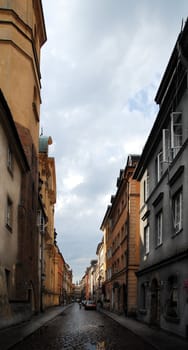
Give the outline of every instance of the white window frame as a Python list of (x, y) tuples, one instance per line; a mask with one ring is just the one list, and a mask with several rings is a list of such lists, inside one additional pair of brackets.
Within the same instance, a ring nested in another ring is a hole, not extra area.
[(169, 129), (163, 129), (162, 132), (162, 138), (163, 150), (162, 148), (163, 152), (163, 162), (165, 163), (169, 163), (171, 161), (170, 148), (170, 144), (169, 133), (170, 135)]
[(163, 228), (163, 216), (162, 209), (156, 216), (156, 245), (159, 246), (162, 244)]
[(179, 232), (183, 227), (183, 196), (182, 189), (176, 193), (173, 197), (173, 210), (174, 228), (174, 232), (175, 234)]
[(149, 225), (148, 225), (144, 227), (144, 241), (145, 255), (149, 254), (149, 245), (150, 241), (149, 243), (150, 239), (149, 238), (150, 234)]
[(38, 213), (37, 224), (41, 233), (44, 233), (45, 229), (45, 218), (42, 212), (42, 210), (38, 210)]
[(175, 158), (175, 157), (179, 151), (182, 145), (182, 130), (183, 132), (182, 125), (182, 113), (180, 112), (174, 112), (172, 113), (171, 114), (171, 141), (172, 157)]
[(144, 198), (144, 202), (146, 202), (149, 196), (149, 175), (147, 172), (147, 175), (145, 179), (143, 184)]
[(157, 182), (159, 182), (163, 174), (163, 154), (162, 149), (157, 155), (156, 159), (157, 175)]

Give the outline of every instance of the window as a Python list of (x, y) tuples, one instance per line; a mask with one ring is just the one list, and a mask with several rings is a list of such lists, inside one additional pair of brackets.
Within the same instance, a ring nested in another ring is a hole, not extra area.
[(149, 194), (149, 174), (147, 173), (146, 179), (144, 181), (144, 202), (146, 202), (148, 198)]
[(156, 170), (157, 182), (159, 182), (163, 174), (163, 154), (161, 150), (157, 155), (156, 160)]
[(146, 309), (146, 287), (144, 282), (141, 286), (140, 293), (140, 301), (141, 305), (140, 305), (142, 309)]
[(112, 256), (112, 248), (109, 248), (107, 251), (107, 258), (111, 258)]
[(171, 144), (172, 154), (172, 158), (176, 158), (175, 157), (179, 151), (182, 145), (182, 113), (180, 112), (175, 112), (171, 114)]
[(11, 150), (9, 146), (8, 148), (7, 157), (7, 165), (8, 169), (12, 174), (13, 168), (13, 155)]
[(7, 205), (6, 220), (6, 226), (11, 230), (12, 230), (13, 214), (13, 204), (10, 198), (8, 196), (7, 201)]
[(108, 280), (111, 279), (112, 275), (112, 269), (110, 268), (108, 268), (107, 273), (107, 278)]
[(168, 297), (166, 305), (166, 315), (172, 318), (177, 318), (178, 316), (178, 294), (177, 281), (177, 277), (175, 276), (170, 276), (168, 279), (168, 287), (167, 285), (168, 291)]
[(147, 225), (144, 229), (144, 244), (145, 254), (148, 254), (149, 252), (149, 225)]
[(167, 129), (163, 129), (162, 131), (162, 135), (163, 151), (163, 162), (169, 163), (171, 159), (169, 149), (170, 151), (170, 145), (169, 134), (169, 130)]
[(44, 233), (45, 227), (45, 218), (41, 210), (40, 211), (39, 209), (37, 214), (38, 214), (37, 222), (39, 229), (41, 233)]
[(183, 202), (182, 193), (182, 189), (176, 193), (173, 198), (173, 214), (174, 228), (174, 232), (175, 234), (179, 232), (182, 228), (182, 221), (183, 217), (182, 212), (182, 200)]
[(156, 245), (158, 246), (162, 244), (162, 226), (163, 222), (162, 215), (162, 211), (161, 211), (157, 214), (156, 219)]

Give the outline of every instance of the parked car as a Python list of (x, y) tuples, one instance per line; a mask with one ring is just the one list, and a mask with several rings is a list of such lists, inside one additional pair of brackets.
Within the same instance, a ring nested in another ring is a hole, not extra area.
[(85, 310), (96, 310), (96, 302), (93, 300), (87, 300), (84, 306), (85, 306)]

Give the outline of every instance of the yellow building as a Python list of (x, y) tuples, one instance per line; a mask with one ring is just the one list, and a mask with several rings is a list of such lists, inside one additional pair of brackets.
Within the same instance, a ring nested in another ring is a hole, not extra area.
[(21, 178), (21, 188), (18, 207), (15, 210), (18, 222), (17, 227), (18, 233), (17, 252), (15, 270), (16, 301), (23, 304), (29, 301), (32, 308), (32, 312), (38, 312), (40, 309), (40, 273), (38, 264), (39, 258), (39, 238), (37, 224), (38, 190), (38, 142), (41, 98), (40, 93), (41, 86), (40, 61), (40, 50), (46, 39), (46, 33), (41, 0), (0, 0), (0, 19), (1, 23), (0, 34), (0, 87), (6, 100), (11, 113), (29, 165), (29, 171)]
[[(1, 91), (0, 92), (0, 167), (1, 171), (0, 184), (0, 263), (0, 328), (15, 323), (20, 316), (20, 312), (16, 312), (22, 308), (18, 303), (13, 302), (16, 298), (16, 284), (17, 260), (19, 236), (18, 225), (17, 211), (20, 205), (20, 197), (22, 181), (22, 177), (30, 170), (14, 123), (8, 106)], [(25, 309), (27, 308), (30, 315), (30, 305), (25, 303)]]
[(9, 1), (5, 0), (0, 0), (0, 18), (1, 22), (0, 41), (0, 86), (6, 99), (15, 121), (20, 125), (25, 127), (30, 131), (35, 153), (37, 153), (38, 149), (39, 122), (41, 97), (40, 94), (41, 83), (40, 64), (40, 50), (46, 39), (46, 33), (41, 0), (13, 0)]
[(43, 257), (44, 261), (43, 268), (43, 279), (42, 302), (44, 309), (50, 306), (57, 305), (59, 304), (59, 299), (60, 295), (58, 275), (59, 271), (59, 252), (58, 248), (56, 244), (56, 236), (54, 226), (54, 214), (56, 199), (56, 181), (55, 166), (55, 162), (54, 158), (48, 156), (48, 149), (50, 144), (52, 144), (52, 138), (44, 136), (40, 136), (39, 141), (39, 173), (41, 186), (40, 187), (40, 194), (42, 202), (44, 207), (45, 213), (47, 220), (46, 226), (44, 230), (43, 245)]

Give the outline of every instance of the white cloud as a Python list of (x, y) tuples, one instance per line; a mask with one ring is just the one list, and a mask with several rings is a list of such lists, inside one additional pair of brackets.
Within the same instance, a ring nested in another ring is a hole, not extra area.
[(55, 224), (58, 234), (58, 244), (65, 258), (73, 270), (76, 279), (80, 279), (91, 259), (95, 258), (96, 247), (101, 238), (100, 226), (111, 196), (116, 190), (116, 181), (120, 168), (125, 167), (128, 153), (140, 153), (143, 147), (157, 113), (158, 108), (153, 101), (162, 75), (167, 64), (181, 26), (181, 21), (187, 14), (187, 0), (176, 1), (132, 0), (56, 0), (56, 6), (49, 0), (44, 0), (43, 4), (48, 40), (42, 50), (41, 68), (42, 76), (42, 93), (41, 120), (44, 134), (52, 136), (54, 143), (50, 148), (56, 162), (57, 190), (57, 202), (55, 212)]
[(82, 183), (83, 183), (84, 179), (84, 177), (80, 175), (72, 174), (70, 174), (64, 179), (63, 180), (64, 185), (67, 190), (71, 190), (73, 189)]

